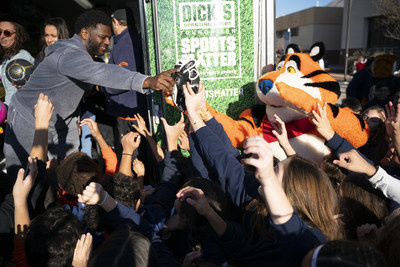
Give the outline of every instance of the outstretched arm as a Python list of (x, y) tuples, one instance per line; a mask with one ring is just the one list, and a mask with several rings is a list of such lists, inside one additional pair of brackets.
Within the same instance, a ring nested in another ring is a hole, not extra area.
[(285, 124), (278, 116), (279, 115), (274, 114), (275, 120), (279, 123), (275, 126), (272, 122), (271, 124), (274, 129), (272, 132), (276, 138), (277, 138), (280, 145), (285, 152), (287, 156), (291, 156), (296, 154), (296, 152), (290, 144), (288, 138), (286, 129)]
[(139, 147), (141, 140), (141, 138), (139, 134), (135, 132), (130, 132), (128, 133), (122, 137), (121, 142), (123, 148), (119, 172), (128, 176), (133, 177), (132, 166), (132, 155), (135, 150)]
[[(330, 148), (333, 154), (337, 157), (340, 153), (344, 153), (354, 149), (356, 149), (349, 141), (343, 138), (332, 129), (330, 122), (326, 114), (327, 107), (327, 103), (325, 102), (322, 108), (318, 102), (317, 106), (317, 110), (312, 110), (313, 117), (312, 121), (316, 127), (319, 134), (326, 140), (325, 145)], [(374, 164), (363, 155), (357, 150), (358, 153), (367, 161), (371, 164)]]
[(184, 120), (183, 113), (181, 113), (181, 120), (174, 125), (170, 126), (164, 118), (161, 118), (163, 123), (168, 145), (168, 151), (165, 152), (164, 167), (160, 183), (157, 184), (154, 191), (144, 202), (145, 206), (144, 208), (148, 214), (154, 209), (164, 208), (162, 212), (153, 212), (153, 214), (157, 216), (152, 216), (152, 219), (145, 217), (153, 224), (158, 224), (169, 216), (171, 210), (174, 204), (176, 191), (177, 192), (179, 183), (181, 179), (181, 170), (179, 157), (177, 140), (184, 129)]
[[(31, 190), (36, 178), (37, 172), (37, 160), (30, 157), (28, 159), (29, 169), (26, 170), (22, 169), (19, 170), (15, 184), (14, 183), (13, 193), (15, 212), (14, 216), (15, 226), (15, 233), (17, 237), (25, 238), (27, 228), (30, 224), (30, 219), (28, 209), (28, 196)], [(28, 173), (25, 178), (25, 172), (29, 172)]]
[(138, 125), (132, 124), (132, 127), (139, 133), (145, 137), (154, 155), (157, 162), (161, 162), (164, 158), (164, 152), (162, 148), (158, 145), (152, 136), (147, 128), (146, 123), (143, 118), (139, 114), (135, 114), (134, 117), (136, 120)]
[(343, 168), (345, 168), (351, 171), (366, 174), (374, 188), (380, 189), (386, 197), (400, 204), (400, 180), (397, 179), (389, 175), (380, 167), (376, 168), (361, 157), (359, 153), (355, 150), (350, 151), (345, 153), (340, 154), (338, 160), (334, 160), (333, 163)]
[(54, 107), (51, 102), (47, 95), (40, 93), (37, 102), (35, 106), (35, 127), (34, 140), (32, 146), (31, 152), (30, 154), (31, 158), (36, 158), (43, 162), (47, 162), (48, 142), (48, 133), (49, 123), (53, 113)]
[[(251, 185), (252, 184), (250, 180), (255, 178), (247, 179), (243, 167), (237, 159), (238, 151), (233, 152), (234, 148), (227, 142), (223, 136), (225, 133), (220, 131), (218, 137), (211, 129), (217, 130), (219, 123), (212, 119), (206, 123), (212, 126), (207, 128), (198, 112), (205, 103), (204, 85), (200, 84), (200, 88), (197, 94), (193, 93), (189, 85), (184, 88), (185, 99), (189, 118), (192, 126), (195, 132), (192, 136), (192, 152), (198, 152), (196, 161), (192, 155), (192, 161), (194, 166), (198, 166), (198, 170), (202, 170), (201, 175), (220, 182), (222, 190), (227, 193), (240, 213), (242, 207), (252, 199), (251, 195), (256, 191)], [(243, 186), (236, 186), (243, 183)]]
[(161, 118), (161, 120), (163, 124), (167, 139), (168, 147), (168, 151), (174, 151), (178, 149), (178, 140), (180, 136), (184, 130), (185, 125), (184, 122), (184, 118), (183, 113), (181, 113), (181, 117), (179, 122), (172, 126), (169, 125), (165, 119), (166, 118)]
[(207, 199), (204, 194), (204, 193), (201, 189), (190, 187), (185, 187), (176, 194), (177, 198), (181, 201), (186, 201), (190, 205), (194, 207), (199, 214), (205, 217), (219, 237), (225, 232), (227, 225), (225, 221), (221, 218), (209, 204)]
[(314, 117), (312, 120), (319, 134), (327, 141), (331, 140), (334, 136), (335, 132), (332, 128), (328, 119), (327, 116), (326, 109), (327, 111), (327, 104), (328, 103), (324, 102), (322, 109), (320, 103), (317, 104), (317, 108), (316, 110), (312, 110), (312, 113)]
[(80, 122), (80, 126), (87, 125), (93, 137), (95, 138), (99, 145), (101, 150), (102, 156), (105, 162), (106, 168), (105, 173), (108, 174), (112, 175), (116, 173), (118, 169), (118, 161), (117, 157), (115, 153), (112, 149), (106, 142), (100, 132), (97, 124), (93, 119), (89, 118), (85, 119)]
[(294, 210), (287, 197), (280, 182), (277, 177), (274, 171), (272, 150), (269, 144), (260, 136), (246, 138), (244, 146), (245, 150), (243, 151), (247, 154), (252, 154), (251, 158), (244, 159), (243, 162), (256, 168), (255, 177), (261, 182), (260, 191), (259, 191), (264, 199), (267, 208), (273, 222), (273, 223), (278, 225), (286, 223), (292, 217)]
[(90, 118), (86, 118), (80, 122), (80, 126), (87, 125), (93, 137), (95, 138), (99, 145), (101, 150), (104, 150), (108, 148), (109, 146), (104, 139), (99, 130), (98, 127), (97, 123), (92, 119)]
[(167, 93), (172, 93), (173, 91), (173, 87), (175, 83), (174, 79), (171, 76), (172, 73), (175, 73), (180, 71), (180, 69), (172, 69), (165, 71), (155, 76), (146, 78), (143, 83), (143, 88), (150, 88), (154, 90), (161, 90)]

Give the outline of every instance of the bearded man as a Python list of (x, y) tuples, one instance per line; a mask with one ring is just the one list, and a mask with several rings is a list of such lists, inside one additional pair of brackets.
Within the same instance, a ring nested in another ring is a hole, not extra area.
[(35, 129), (35, 105), (40, 93), (47, 95), (54, 106), (54, 111), (49, 124), (48, 139), (48, 155), (50, 159), (55, 157), (59, 160), (72, 153), (78, 151), (79, 145), (78, 127), (77, 125), (79, 112), (78, 106), (86, 90), (91, 90), (94, 85), (125, 90), (132, 90), (144, 94), (148, 92), (150, 88), (154, 90), (162, 90), (166, 92), (172, 92), (174, 81), (170, 74), (180, 70), (172, 69), (152, 77), (115, 65), (94, 62), (93, 57), (103, 55), (110, 44), (111, 30), (111, 18), (102, 11), (92, 10), (83, 13), (79, 16), (75, 24), (76, 33), (71, 39), (59, 40), (45, 49), (45, 58), (31, 76), (27, 83), (13, 95), (9, 106), (4, 151), (6, 158), (7, 171), (10, 178), (15, 179), (18, 169), (26, 165), (29, 152), (32, 146)]

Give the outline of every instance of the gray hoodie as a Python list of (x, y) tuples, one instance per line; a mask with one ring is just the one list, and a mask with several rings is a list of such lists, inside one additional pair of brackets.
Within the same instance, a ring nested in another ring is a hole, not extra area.
[[(119, 66), (95, 62), (87, 51), (85, 46), (79, 37), (75, 34), (71, 39), (57, 41), (45, 49), (46, 56), (30, 77), (29, 81), (20, 89), (15, 93), (11, 100), (11, 104), (24, 116), (34, 119), (34, 107), (41, 92), (48, 95), (54, 107), (54, 112), (49, 126), (54, 128), (56, 120), (61, 118), (65, 121), (76, 115), (75, 112), (83, 96), (85, 90), (93, 89), (93, 85), (98, 85), (111, 88), (116, 88), (124, 90), (134, 90), (141, 93), (145, 93), (149, 90), (142, 88), (144, 80), (149, 76), (134, 72)], [(66, 125), (58, 123), (56, 125)]]

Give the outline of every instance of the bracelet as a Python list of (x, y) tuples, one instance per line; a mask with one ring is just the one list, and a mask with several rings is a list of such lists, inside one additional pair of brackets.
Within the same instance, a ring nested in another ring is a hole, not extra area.
[(122, 153), (122, 155), (126, 155), (131, 156), (133, 155), (129, 153)]
[(106, 195), (104, 199), (101, 203), (97, 204), (100, 206), (104, 204), (108, 196), (108, 192), (106, 190)]
[(199, 120), (195, 122), (194, 121), (193, 126), (200, 122), (204, 121), (203, 120)]

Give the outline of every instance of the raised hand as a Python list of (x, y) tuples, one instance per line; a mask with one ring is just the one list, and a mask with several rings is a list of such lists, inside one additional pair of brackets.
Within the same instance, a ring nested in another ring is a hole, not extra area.
[(36, 104), (35, 105), (35, 124), (36, 128), (43, 128), (47, 129), (49, 125), (49, 122), (52, 116), (54, 109), (54, 107), (47, 95), (45, 95), (42, 93), (40, 93)]
[(196, 112), (201, 113), (204, 108), (206, 107), (205, 94), (205, 90), (204, 86), (201, 81), (199, 84), (199, 89), (197, 93), (198, 94), (194, 93), (189, 82), (185, 85), (183, 85), (183, 90), (185, 98), (185, 102), (188, 112)]
[[(385, 105), (387, 116), (386, 120), (385, 121), (386, 132), (389, 137), (393, 140), (395, 137), (395, 135), (398, 136), (400, 132), (400, 103), (397, 104), (397, 111), (395, 108), (392, 102), (388, 102), (390, 103)], [(385, 117), (385, 114), (383, 114), (383, 117)]]
[(134, 172), (135, 172), (138, 177), (143, 177), (145, 174), (145, 167), (143, 163), (143, 162), (136, 158), (135, 158), (132, 163), (132, 168)]
[(96, 122), (92, 119), (90, 118), (86, 118), (80, 122), (80, 126), (82, 126), (87, 125), (89, 129), (90, 130), (93, 137), (97, 139), (101, 134), (98, 128), (98, 126)]
[(84, 190), (82, 194), (78, 194), (78, 201), (81, 203), (91, 205), (95, 205), (105, 201), (106, 196), (106, 192), (103, 188), (99, 183), (91, 182)]
[(72, 264), (73, 267), (86, 267), (88, 263), (90, 255), (92, 248), (92, 241), (93, 239), (90, 233), (86, 233), (88, 234), (83, 234), (80, 239), (78, 239), (74, 252), (74, 254)]
[(245, 139), (244, 146), (244, 153), (248, 154), (252, 154), (252, 156), (243, 160), (243, 163), (256, 167), (255, 177), (262, 183), (267, 179), (271, 177), (275, 177), (274, 167), (273, 166), (273, 155), (272, 150), (269, 143), (267, 143), (263, 137), (259, 136), (255, 136), (253, 137), (249, 137)]
[(277, 124), (272, 123), (272, 127), (275, 129), (272, 132), (276, 138), (277, 138), (279, 143), (284, 150), (285, 152), (288, 156), (296, 154), (296, 153), (291, 145), (290, 145), (286, 129), (285, 124), (279, 117), (278, 115), (274, 114), (274, 117), (277, 122)]
[(319, 103), (317, 105), (317, 111), (313, 109), (312, 113), (314, 117), (312, 120), (318, 132), (324, 139), (328, 141), (333, 137), (335, 133), (331, 126), (326, 114), (326, 110), (327, 104), (326, 101), (321, 109), (321, 107)]
[(334, 160), (333, 163), (352, 172), (363, 173), (369, 176), (373, 176), (374, 175), (376, 171), (375, 167), (370, 164), (355, 150), (349, 150), (351, 151), (339, 154), (339, 158), (338, 160)]
[(201, 189), (195, 188), (189, 186), (182, 189), (176, 194), (177, 198), (181, 201), (186, 201), (189, 205), (193, 206), (200, 215), (205, 216), (209, 213), (212, 209), (208, 202), (207, 198), (205, 197), (204, 193)]
[(179, 148), (185, 150), (190, 150), (189, 139), (187, 134), (185, 130), (184, 129), (178, 139), (180, 141)]
[(282, 224), (287, 222), (291, 217), (293, 213), (293, 208), (284, 191), (280, 178), (283, 178), (284, 168), (284, 164), (278, 167), (279, 170), (278, 177), (275, 173), (273, 163), (273, 155), (271, 145), (260, 136), (246, 138), (244, 145), (244, 152), (247, 154), (251, 154), (251, 157), (243, 160), (243, 163), (254, 166), (256, 168), (255, 177), (260, 181), (259, 194), (263, 198), (271, 218), (275, 224)]
[(29, 166), (27, 172), (28, 170), (28, 173), (25, 178), (25, 170), (21, 168), (18, 173), (16, 181), (14, 185), (13, 190), (14, 205), (17, 206), (22, 206), (27, 204), (27, 200), (29, 193), (33, 186), (38, 172), (37, 167), (37, 159), (33, 159), (30, 157), (28, 157), (28, 162)]
[(123, 153), (125, 153), (132, 154), (139, 146), (141, 141), (141, 137), (139, 133), (133, 132), (129, 132), (122, 137), (121, 142), (123, 149)]
[(177, 150), (178, 144), (177, 140), (181, 134), (184, 129), (185, 126), (183, 113), (181, 113), (181, 117), (179, 122), (172, 126), (169, 125), (165, 119), (166, 118), (161, 118), (162, 122), (163, 122), (164, 128), (167, 137), (168, 147), (168, 151)]
[(134, 119), (135, 118), (138, 125), (132, 124), (132, 127), (139, 133), (144, 136), (149, 136), (151, 135), (146, 125), (146, 123), (145, 121), (139, 113), (138, 113), (134, 115)]
[(149, 77), (146, 78), (143, 83), (143, 88), (150, 88), (156, 91), (158, 90), (162, 90), (166, 93), (172, 93), (173, 91), (173, 87), (175, 83), (174, 79), (171, 76), (172, 73), (178, 72), (181, 70), (179, 69), (172, 69), (165, 71), (155, 76)]

